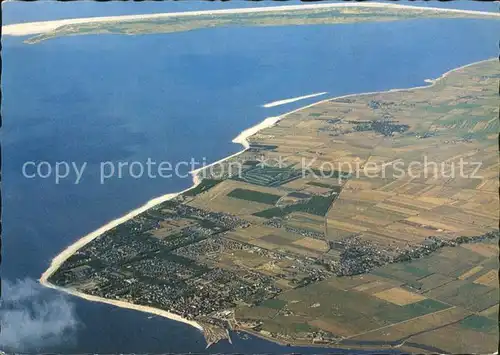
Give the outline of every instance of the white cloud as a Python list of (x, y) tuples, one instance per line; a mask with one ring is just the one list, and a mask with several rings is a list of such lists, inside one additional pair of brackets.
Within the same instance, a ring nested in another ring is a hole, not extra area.
[(31, 278), (12, 282), (2, 280), (2, 299), (0, 305), (0, 321), (1, 325), (0, 338), (0, 349), (12, 351), (30, 351), (59, 343), (69, 342), (74, 335), (79, 324), (73, 304), (63, 295), (55, 295), (53, 291), (44, 288)]

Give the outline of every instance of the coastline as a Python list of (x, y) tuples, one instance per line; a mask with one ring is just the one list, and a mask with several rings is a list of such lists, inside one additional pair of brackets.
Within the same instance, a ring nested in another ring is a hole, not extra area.
[(123, 21), (146, 20), (179, 17), (193, 17), (203, 15), (211, 15), (213, 16), (231, 14), (246, 14), (268, 12), (299, 11), (303, 10), (326, 9), (338, 7), (390, 8), (399, 9), (417, 9), (425, 11), (470, 14), (474, 15), (492, 17), (500, 17), (500, 13), (481, 11), (428, 7), (424, 7), (387, 3), (359, 3), (340, 3), (320, 4), (292, 5), (230, 9), (208, 10), (151, 14), (131, 15), (97, 17), (77, 18), (58, 20), (32, 22), (12, 24), (2, 26), (2, 34), (6, 36), (24, 36), (41, 34), (53, 31), (62, 26), (90, 23), (110, 23)]
[(361, 96), (393, 92), (410, 91), (429, 88), (435, 85), (452, 73), (471, 66), (499, 59), (495, 58), (489, 58), (454, 68), (446, 72), (436, 79), (426, 79), (427, 85), (414, 87), (371, 92), (349, 94), (322, 100), (273, 117), (269, 117), (257, 124), (244, 130), (235, 137), (232, 142), (242, 145), (243, 149), (231, 155), (225, 157), (217, 161), (190, 172), (193, 178), (193, 186), (179, 192), (169, 193), (153, 199), (126, 214), (111, 221), (94, 231), (81, 238), (66, 248), (51, 260), (49, 267), (41, 276), (39, 280), (40, 284), (46, 287), (58, 290), (90, 301), (110, 304), (118, 307), (136, 310), (161, 316), (190, 325), (203, 332), (203, 327), (195, 321), (186, 319), (176, 314), (156, 308), (139, 305), (123, 301), (110, 299), (89, 295), (79, 291), (72, 289), (60, 287), (50, 283), (48, 279), (64, 262), (81, 248), (109, 230), (133, 218), (147, 210), (186, 192), (198, 186), (202, 180), (199, 175), (200, 172), (207, 168), (215, 165), (239, 155), (249, 149), (250, 145), (247, 139), (262, 130), (273, 126), (281, 120), (291, 114), (328, 101), (356, 96)]

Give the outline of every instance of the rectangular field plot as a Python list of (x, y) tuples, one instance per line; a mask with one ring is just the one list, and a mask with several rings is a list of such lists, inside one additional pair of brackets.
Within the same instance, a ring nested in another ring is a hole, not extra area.
[[(387, 304), (379, 307), (373, 316), (384, 320), (389, 324), (402, 322), (418, 317), (452, 307), (441, 302), (431, 299), (424, 299), (424, 300), (414, 303), (402, 306), (398, 306), (391, 304), (389, 308)], [(398, 307), (395, 309), (392, 307)]]
[(491, 270), (479, 277), (473, 281), (475, 284), (479, 284), (490, 287), (498, 287), (499, 283), (498, 275), (498, 271), (496, 268), (495, 270)]
[(462, 247), (472, 251), (486, 257), (494, 257), (499, 255), (499, 250), (498, 245), (494, 244), (472, 243), (474, 244), (465, 244), (460, 247)]
[(283, 217), (293, 212), (302, 212), (318, 216), (324, 216), (327, 212), (337, 195), (332, 195), (330, 196), (314, 196), (306, 202), (287, 206), (283, 207), (277, 207), (254, 213), (255, 216), (266, 218)]
[(492, 318), (493, 318), (498, 321), (499, 305), (498, 303), (484, 310), (482, 310), (479, 314), (479, 315), (486, 316)]
[(312, 238), (308, 237), (304, 237), (304, 238), (294, 241), (293, 244), (298, 246), (316, 251), (322, 252), (326, 252), (329, 248), (327, 243), (325, 241)]
[(323, 217), (304, 213), (302, 212), (295, 212), (288, 215), (288, 219), (286, 221), (286, 225), (289, 227), (308, 230), (313, 231), (317, 233), (324, 233), (325, 227), (325, 221)]
[(470, 277), (476, 274), (482, 270), (483, 268), (483, 266), (476, 266), (474, 267), (458, 277), (458, 279), (463, 280), (465, 280)]
[(438, 349), (446, 349), (447, 352), (453, 354), (491, 354), (497, 350), (498, 346), (498, 334), (486, 333), (478, 330), (474, 330), (455, 323), (439, 328), (432, 331), (426, 332), (413, 336), (409, 341), (417, 343), (429, 344)]
[(470, 316), (462, 320), (460, 323), (461, 326), (466, 328), (475, 330), (483, 332), (493, 332), (498, 331), (498, 322), (486, 317), (475, 315), (470, 315)]
[(394, 283), (392, 283), (385, 281), (380, 280), (376, 280), (376, 281), (366, 283), (352, 288), (352, 290), (360, 292), (362, 292), (373, 295), (387, 290), (395, 287)]
[(288, 183), (296, 179), (300, 178), (302, 174), (299, 170), (295, 170), (291, 168), (267, 167), (256, 167), (247, 170), (241, 173), (240, 177), (233, 179), (243, 181), (248, 183), (257, 185), (273, 187)]
[(376, 269), (371, 272), (372, 274), (376, 275), (390, 279), (399, 281), (405, 284), (414, 285), (420, 279), (433, 273), (426, 269), (413, 265), (413, 261), (409, 263), (393, 264), (384, 266)]
[[(266, 195), (276, 195), (277, 197), (271, 196), (273, 200), (280, 197), (283, 193), (276, 189), (247, 184), (242, 182), (237, 182), (233, 180), (227, 179), (189, 200), (188, 205), (206, 210), (229, 213), (236, 215), (250, 215), (253, 213), (264, 210), (269, 207), (270, 197)], [(255, 200), (263, 200), (265, 203), (244, 199), (242, 198), (247, 197), (251, 198), (252, 193), (256, 196)], [(238, 191), (234, 193), (241, 198), (233, 198), (226, 196), (234, 190)]]
[(419, 279), (413, 283), (413, 286), (419, 290), (419, 292), (423, 293), (430, 290), (434, 289), (452, 281), (453, 279), (447, 276), (437, 273), (435, 273)]
[(252, 190), (238, 188), (233, 190), (226, 196), (230, 197), (250, 201), (266, 204), (273, 205), (281, 198), (281, 196), (267, 193), (260, 192)]
[(466, 281), (456, 280), (439, 287), (431, 290), (425, 293), (426, 296), (434, 298), (453, 305), (469, 309), (472, 311), (479, 311), (487, 308), (498, 302), (498, 295), (494, 296), (497, 291), (489, 287), (472, 283)]

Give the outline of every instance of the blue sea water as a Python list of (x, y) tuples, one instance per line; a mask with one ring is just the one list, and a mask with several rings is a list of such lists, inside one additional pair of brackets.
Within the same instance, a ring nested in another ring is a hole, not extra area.
[[(173, 164), (191, 159), (213, 161), (241, 149), (230, 141), (242, 130), (264, 119), (316, 101), (311, 99), (269, 109), (260, 106), (267, 102), (324, 91), (330, 96), (423, 85), (424, 79), (437, 77), (453, 68), (497, 55), (498, 22), (483, 20), (457, 20), (443, 19), (349, 25), (253, 28), (238, 27), (210, 29), (164, 35), (130, 36), (107, 35), (63, 37), (33, 45), (24, 45), (21, 38), (3, 38), (2, 108), (3, 124), (1, 135), (3, 152), (2, 180), (3, 204), (3, 253), (1, 275), (4, 280), (37, 279), (55, 255), (80, 237), (156, 196), (181, 190), (191, 185), (190, 178), (115, 178), (99, 184), (99, 163), (105, 161), (168, 161)], [(69, 353), (164, 352), (203, 352), (205, 347), (201, 334), (186, 325), (136, 312), (70, 297), (58, 298), (60, 293), (30, 285), (23, 301), (31, 302), (30, 325), (18, 328), (23, 335), (13, 340), (0, 337), (0, 347), (17, 342), (27, 351)], [(67, 161), (87, 165), (81, 182), (75, 185), (70, 177), (56, 185), (53, 179), (27, 179), (22, 176), (22, 166), (27, 161)], [(297, 349), (284, 347), (259, 339), (244, 340), (235, 335), (233, 345), (224, 342), (208, 349), (212, 352), (290, 352)], [(58, 337), (45, 333), (41, 341), (36, 329), (52, 326)], [(54, 318), (36, 311), (40, 307), (59, 312)], [(78, 323), (78, 327), (61, 331), (61, 322)], [(84, 5), (89, 7), (87, 15), (96, 15), (96, 5)], [(319, 353), (319, 349), (299, 349), (304, 352)], [(53, 18), (64, 17), (64, 11), (58, 10)], [(63, 313), (58, 304), (69, 305)], [(150, 4), (152, 13), (160, 8)], [(24, 318), (12, 317), (13, 322)]]

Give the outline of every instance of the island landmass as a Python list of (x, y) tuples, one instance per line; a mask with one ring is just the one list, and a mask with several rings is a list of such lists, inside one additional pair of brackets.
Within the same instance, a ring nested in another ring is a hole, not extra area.
[[(498, 60), (487, 60), (452, 70), (424, 87), (351, 95), (328, 99), (268, 120), (242, 133), (235, 141), (244, 145), (244, 150), (194, 173), (195, 186), (180, 193), (165, 195), (86, 236), (57, 256), (41, 278), (42, 284), (92, 300), (128, 307), (183, 321), (203, 331), (209, 345), (230, 336), (228, 330), (248, 332), (283, 344), (325, 346), (334, 348), (397, 349), (402, 351), (442, 353), (493, 353), (498, 347), (498, 188)], [(394, 162), (420, 161), (424, 157), (443, 163), (447, 174), (395, 177)], [(371, 164), (379, 169), (374, 175), (358, 174)], [(454, 164), (464, 160), (472, 164), (461, 166)], [(327, 170), (328, 165), (342, 168)], [(347, 165), (357, 169), (341, 169)]]

